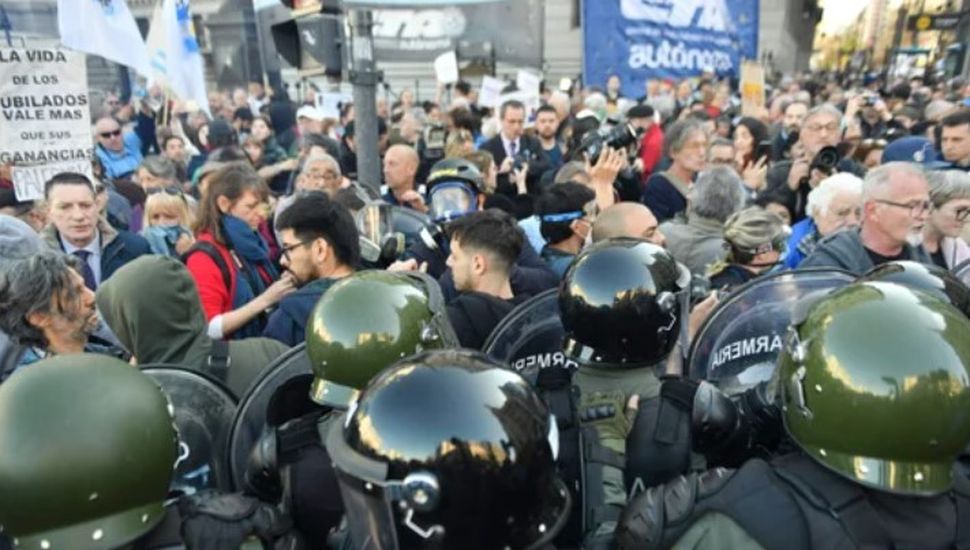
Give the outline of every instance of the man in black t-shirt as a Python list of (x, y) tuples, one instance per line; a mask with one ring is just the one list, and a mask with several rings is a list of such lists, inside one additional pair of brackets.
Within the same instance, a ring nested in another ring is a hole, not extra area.
[(463, 348), (480, 349), (496, 325), (519, 303), (529, 296), (513, 294), (510, 281), (510, 272), (520, 253), (524, 243), (524, 236), (511, 216), (498, 210), (487, 210), (473, 213), (458, 219), (450, 226), (451, 242), (447, 265), (453, 270), (455, 287), (460, 293), (447, 306), (448, 317)]
[(902, 162), (891, 162), (870, 171), (865, 177), (863, 189), (863, 214), (861, 227), (857, 229), (845, 229), (826, 238), (819, 243), (814, 252), (801, 263), (799, 267), (823, 266), (840, 268), (861, 275), (877, 265), (897, 260), (910, 260), (931, 264), (930, 259), (920, 244), (922, 239), (921, 231), (928, 218), (930, 209), (929, 190), (925, 175), (917, 164)]

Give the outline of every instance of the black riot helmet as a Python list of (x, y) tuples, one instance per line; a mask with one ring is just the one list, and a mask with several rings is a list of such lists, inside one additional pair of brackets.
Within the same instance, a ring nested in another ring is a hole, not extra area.
[(911, 288), (927, 292), (949, 303), (958, 309), (965, 315), (970, 317), (970, 289), (954, 274), (940, 266), (910, 261), (893, 261), (875, 267), (859, 278), (858, 281), (879, 281), (896, 283)]
[(429, 215), (433, 221), (440, 223), (447, 222), (472, 212), (478, 209), (478, 195), (485, 193), (485, 185), (483, 176), (478, 168), (472, 162), (459, 158), (448, 158), (437, 162), (432, 166), (427, 180)]
[(581, 364), (593, 366), (639, 366), (657, 363), (665, 359), (674, 347), (680, 334), (680, 301), (689, 290), (691, 274), (663, 248), (643, 240), (631, 238), (617, 238), (601, 241), (581, 251), (566, 272), (560, 287), (559, 305), (566, 334), (564, 352)]
[(479, 549), (532, 548), (547, 544), (563, 526), (569, 509), (568, 491), (556, 475), (558, 436), (555, 419), (525, 379), (476, 351), (449, 350), (424, 353), (399, 362), (370, 382), (340, 422), (333, 422), (325, 442), (337, 472), (354, 547), (378, 550), (412, 548), (448, 548)]

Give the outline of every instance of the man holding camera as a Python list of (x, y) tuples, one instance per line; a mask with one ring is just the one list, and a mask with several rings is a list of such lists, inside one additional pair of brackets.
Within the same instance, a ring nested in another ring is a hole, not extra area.
[(843, 116), (839, 110), (830, 104), (823, 104), (812, 109), (806, 114), (799, 133), (799, 140), (792, 148), (792, 160), (777, 163), (767, 174), (767, 190), (783, 199), (795, 216), (794, 222), (804, 219), (808, 193), (818, 185), (822, 180), (836, 172), (850, 172), (862, 178), (866, 169), (851, 159), (841, 157), (836, 147), (841, 141)]
[(509, 176), (520, 165), (528, 165), (527, 187), (532, 190), (542, 174), (550, 167), (550, 163), (538, 139), (523, 134), (526, 117), (526, 106), (518, 100), (509, 100), (502, 104), (499, 112), (501, 124), (501, 130), (499, 134), (483, 144), (480, 148), (492, 154), (495, 163), (498, 167), (497, 192), (510, 196), (518, 194), (515, 184)]
[(887, 123), (892, 119), (892, 115), (889, 111), (886, 104), (877, 93), (868, 92), (848, 99), (846, 109), (846, 117), (857, 116), (862, 133), (862, 139), (874, 139), (881, 138), (887, 129)]

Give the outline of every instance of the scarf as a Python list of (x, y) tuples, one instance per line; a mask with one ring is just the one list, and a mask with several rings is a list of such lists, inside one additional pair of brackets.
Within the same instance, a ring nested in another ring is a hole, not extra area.
[[(228, 247), (241, 266), (237, 265), (236, 291), (233, 300), (233, 310), (241, 307), (266, 290), (270, 283), (278, 278), (278, 273), (269, 256), (268, 246), (261, 236), (242, 220), (232, 215), (223, 215), (220, 222)], [(261, 335), (266, 316), (260, 315), (232, 334), (232, 339), (240, 339)]]

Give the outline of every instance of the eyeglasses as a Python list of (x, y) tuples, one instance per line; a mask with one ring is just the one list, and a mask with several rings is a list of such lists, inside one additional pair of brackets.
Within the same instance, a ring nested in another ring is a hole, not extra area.
[(715, 158), (711, 158), (706, 162), (710, 165), (715, 166), (733, 166), (736, 161), (732, 158), (723, 158), (713, 157)]
[(312, 243), (314, 240), (310, 240), (300, 241), (300, 242), (287, 246), (281, 247), (281, 256), (289, 263), (291, 260), (289, 253), (294, 250), (302, 246)]
[(146, 195), (149, 196), (157, 194), (162, 193), (172, 196), (175, 196), (180, 198), (187, 203), (188, 201), (183, 191), (176, 187), (156, 187), (145, 190)]
[(910, 216), (915, 218), (927, 212), (931, 207), (931, 203), (929, 200), (915, 201), (908, 203), (899, 203), (891, 201), (879, 199), (876, 199), (875, 202), (886, 205), (909, 210)]
[(951, 211), (950, 213), (955, 220), (962, 222), (966, 221), (969, 216), (970, 218), (970, 207), (960, 207), (962, 208), (957, 208)]
[(106, 132), (102, 132), (99, 134), (101, 138), (105, 139), (109, 139), (113, 137), (116, 137), (121, 135), (121, 129), (117, 129), (117, 130)]
[(835, 132), (839, 130), (840, 124), (836, 122), (824, 125), (820, 124), (814, 124), (806, 125), (804, 128), (812, 132), (817, 133), (825, 130), (829, 132)]
[(334, 181), (340, 178), (340, 175), (335, 172), (331, 171), (320, 173), (322, 172), (315, 172), (311, 171), (305, 175), (310, 179), (315, 180)]

